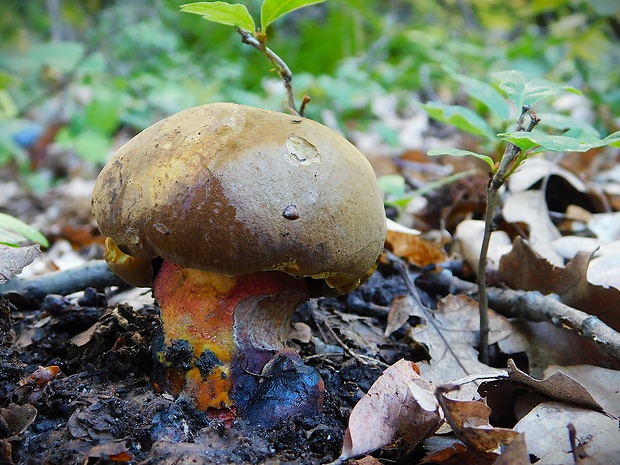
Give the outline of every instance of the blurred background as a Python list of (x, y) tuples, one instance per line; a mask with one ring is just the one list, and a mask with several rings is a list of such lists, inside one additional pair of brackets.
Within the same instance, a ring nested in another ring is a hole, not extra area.
[[(427, 149), (435, 138), (446, 139), (450, 131), (432, 122), (418, 104), (432, 100), (449, 104), (462, 103), (483, 116), (487, 110), (468, 97), (462, 81), (455, 79), (455, 73), (485, 81), (493, 71), (516, 69), (582, 89), (586, 98), (573, 97), (555, 104), (555, 109), (593, 125), (603, 136), (618, 129), (620, 110), (620, 3), (606, 0), (332, 0), (289, 14), (270, 25), (268, 45), (285, 60), (293, 72), (297, 102), (307, 93), (313, 98), (305, 114), (342, 132), (357, 144), (364, 153), (398, 156), (405, 151)], [(6, 201), (16, 189), (44, 193), (75, 178), (92, 179), (120, 144), (154, 122), (187, 107), (215, 101), (230, 101), (283, 111), (284, 94), (279, 80), (262, 54), (243, 44), (233, 28), (208, 22), (195, 15), (178, 12), (183, 0), (3, 0), (0, 21), (0, 179), (5, 194), (0, 209), (19, 214), (19, 204)], [(258, 22), (260, 0), (243, 1)]]

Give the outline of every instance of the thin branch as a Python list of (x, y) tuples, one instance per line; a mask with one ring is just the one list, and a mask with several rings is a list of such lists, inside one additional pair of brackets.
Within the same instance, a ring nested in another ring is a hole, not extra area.
[[(528, 321), (539, 322), (549, 322), (561, 328), (574, 331), (582, 337), (591, 341), (602, 351), (620, 360), (620, 334), (597, 317), (569, 306), (561, 302), (555, 294), (544, 295), (537, 291), (524, 291), (491, 287), (487, 289), (488, 306), (508, 318), (520, 318)], [(460, 293), (467, 294), (480, 301), (477, 286), (471, 282), (452, 277), (446, 280), (446, 273), (432, 273), (426, 277), (432, 281), (434, 286), (441, 289), (446, 293)]]
[[(488, 312), (488, 300), (486, 294), (486, 280), (487, 258), (491, 235), (495, 228), (493, 218), (500, 189), (512, 171), (519, 163), (520, 148), (511, 142), (506, 148), (500, 162), (497, 170), (493, 175), (487, 187), (487, 204), (485, 212), (485, 226), (479, 261), (477, 282), (479, 291), (480, 335), (479, 353), (481, 363), (489, 364), (488, 347), (490, 330)], [(523, 106), (515, 130), (522, 132), (526, 114), (530, 111), (530, 106)], [(540, 121), (534, 114), (530, 119), (530, 123), (527, 129), (529, 133)]]
[(293, 115), (297, 116), (301, 116), (304, 114), (297, 111), (295, 103), (292, 82), (293, 76), (291, 71), (285, 62), (269, 48), (265, 45), (264, 41), (260, 41), (252, 35), (252, 33), (244, 29), (237, 27), (236, 30), (241, 36), (242, 42), (255, 48), (265, 55), (274, 66), (284, 86), (286, 94), (286, 106)]
[(53, 272), (39, 278), (25, 279), (16, 278), (6, 283), (0, 285), (0, 294), (10, 291), (15, 291), (35, 300), (42, 300), (47, 294), (56, 294), (65, 295), (84, 290), (88, 287), (92, 287), (101, 290), (111, 286), (127, 286), (124, 282), (110, 271), (104, 260), (91, 260), (86, 265), (66, 270)]

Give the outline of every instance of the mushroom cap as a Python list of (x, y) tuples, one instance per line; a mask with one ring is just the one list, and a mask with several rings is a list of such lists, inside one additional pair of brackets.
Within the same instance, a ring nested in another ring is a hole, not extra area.
[(98, 176), (92, 198), (93, 212), (103, 235), (110, 237), (122, 252), (145, 262), (158, 257), (186, 267), (236, 276), (259, 271), (278, 270), (292, 275), (324, 279), (330, 287), (346, 292), (356, 287), (373, 271), (384, 244), (386, 224), (382, 198), (371, 166), (363, 154), (339, 134), (314, 121), (281, 113), (230, 103), (214, 103), (183, 110), (147, 128), (118, 150)]

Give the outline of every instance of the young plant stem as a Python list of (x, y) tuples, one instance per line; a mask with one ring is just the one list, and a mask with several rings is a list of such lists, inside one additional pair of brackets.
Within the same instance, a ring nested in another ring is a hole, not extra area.
[[(497, 169), (493, 174), (487, 187), (487, 204), (485, 214), (485, 226), (479, 261), (477, 285), (478, 284), (480, 325), (480, 339), (479, 344), (480, 362), (489, 364), (488, 350), (490, 329), (488, 311), (488, 300), (486, 284), (486, 278), (487, 258), (491, 235), (495, 228), (493, 219), (499, 193), (499, 190), (515, 167), (515, 163), (521, 151), (519, 147), (511, 143), (506, 148)], [(526, 130), (523, 125), (526, 115), (530, 110), (530, 106), (523, 106), (522, 111), (516, 126), (516, 131), (531, 131), (540, 120), (534, 115), (530, 115), (530, 124)]]
[(295, 104), (292, 83), (293, 76), (291, 71), (287, 64), (274, 52), (265, 45), (266, 36), (259, 32), (257, 38), (250, 32), (239, 27), (235, 29), (241, 36), (242, 42), (255, 48), (265, 55), (265, 56), (274, 66), (284, 86), (286, 94), (286, 105), (289, 111), (295, 116), (303, 116), (303, 112), (298, 112)]

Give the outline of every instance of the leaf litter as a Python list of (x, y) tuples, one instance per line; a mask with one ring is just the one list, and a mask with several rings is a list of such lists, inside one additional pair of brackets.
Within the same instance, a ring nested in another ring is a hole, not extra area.
[[(618, 377), (617, 365), (573, 332), (549, 324), (529, 322), (492, 314), (492, 342), (497, 349), (492, 367), (477, 361), (477, 304), (472, 298), (433, 290), (433, 281), (441, 270), (471, 280), (476, 258), (475, 234), (455, 228), (469, 218), (479, 218), (487, 178), (483, 172), (478, 178), (462, 180), (429, 193), (421, 203), (402, 213), (399, 222), (416, 229), (391, 234), (386, 249), (407, 263), (407, 271), (419, 296), (413, 296), (389, 254), (385, 255), (377, 273), (349, 297), (320, 299), (298, 311), (295, 323), (298, 332), (291, 344), (320, 371), (326, 383), (326, 406), (319, 418), (299, 418), (268, 433), (256, 433), (242, 425), (230, 430), (212, 418), (197, 415), (173, 400), (153, 392), (149, 375), (152, 362), (149, 347), (158, 319), (156, 306), (145, 291), (99, 290), (105, 300), (77, 303), (86, 293), (33, 300), (15, 291), (0, 298), (1, 329), (0, 398), (2, 405), (1, 440), (17, 464), (29, 457), (48, 463), (180, 463), (190, 456), (195, 463), (266, 463), (270, 460), (300, 463), (324, 463), (346, 457), (363, 456), (349, 463), (528, 463), (530, 453), (544, 463), (573, 463), (575, 450), (584, 456), (579, 463), (592, 463), (617, 451)], [(490, 278), (512, 289), (525, 289), (558, 294), (563, 302), (597, 316), (618, 329), (617, 291), (596, 284), (615, 285), (609, 278), (595, 280), (590, 273), (598, 259), (602, 270), (610, 269), (616, 253), (612, 252), (616, 217), (601, 216), (600, 199), (583, 179), (538, 158), (527, 161), (510, 186), (499, 227), (503, 237), (496, 259), (501, 261), (498, 272)], [(24, 273), (29, 276), (84, 263), (100, 254), (100, 238), (94, 234), (92, 219), (65, 214), (76, 221), (63, 225), (63, 215), (45, 212), (43, 232), (53, 231), (51, 248)], [(416, 170), (407, 153), (387, 170), (421, 182), (434, 182), (439, 169)], [(450, 269), (450, 263), (465, 258), (454, 252), (452, 240), (463, 241), (469, 248), (470, 268)], [(573, 245), (562, 254), (557, 246), (565, 238), (578, 239), (580, 234), (597, 237), (594, 246)], [(470, 160), (446, 161), (442, 169), (463, 171), (472, 167)], [(610, 169), (606, 186), (611, 204), (620, 206), (611, 185), (618, 182)], [(49, 381), (20, 381), (45, 378), (39, 367), (60, 367)], [(88, 205), (75, 209), (67, 203), (59, 211), (87, 211)], [(553, 250), (552, 265), (539, 251)], [(575, 428), (575, 445), (571, 444), (569, 423)], [(415, 166), (430, 162), (416, 155)], [(581, 211), (580, 217), (568, 215), (569, 208)], [(451, 415), (450, 427), (438, 425)], [(435, 387), (446, 384), (441, 392), (436, 398)], [(461, 388), (444, 395), (454, 383)], [(519, 368), (506, 362), (513, 355)], [(411, 362), (416, 362), (421, 374), (416, 373)]]

